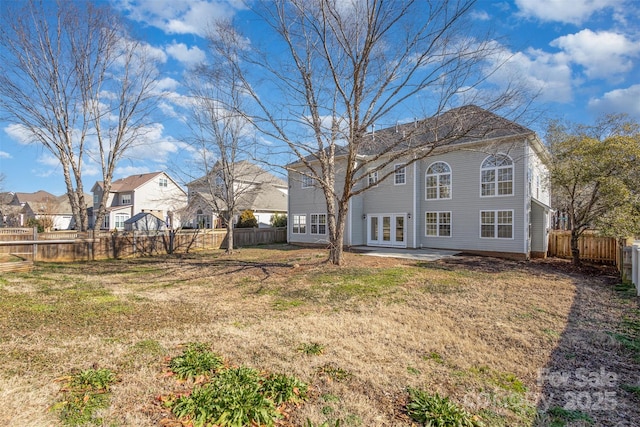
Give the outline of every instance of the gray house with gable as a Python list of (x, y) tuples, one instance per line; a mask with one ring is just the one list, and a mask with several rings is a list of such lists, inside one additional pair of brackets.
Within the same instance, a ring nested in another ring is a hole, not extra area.
[[(361, 246), (411, 248), (435, 248), (522, 258), (546, 256), (550, 215), (550, 191), (548, 185), (547, 150), (532, 130), (475, 106), (466, 106), (447, 112), (440, 116), (377, 131), (367, 137), (380, 142), (370, 144), (361, 154), (362, 158), (379, 158), (385, 143), (411, 133), (414, 144), (432, 144), (448, 117), (477, 122), (450, 144), (437, 148), (426, 158), (413, 162), (400, 158), (379, 171), (374, 162), (363, 173), (369, 175), (363, 182), (375, 185), (351, 199), (343, 240), (346, 246)], [(300, 162), (289, 165), (288, 241), (295, 244), (328, 244), (328, 235), (326, 202), (322, 191), (305, 172), (305, 166)], [(344, 157), (336, 157), (337, 171)], [(344, 177), (337, 176), (338, 186), (344, 181)], [(390, 171), (388, 178), (377, 182)]]

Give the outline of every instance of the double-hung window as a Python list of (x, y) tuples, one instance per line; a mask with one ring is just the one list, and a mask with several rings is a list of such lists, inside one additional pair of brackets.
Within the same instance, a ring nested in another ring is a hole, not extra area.
[(159, 178), (159, 187), (164, 187), (165, 189), (168, 185), (168, 181), (167, 178)]
[(373, 186), (371, 185), (376, 185), (378, 181), (378, 172), (376, 171), (368, 174), (368, 185)]
[(327, 214), (310, 214), (310, 234), (320, 234), (322, 235), (327, 234), (326, 226), (327, 224)]
[(119, 230), (125, 229), (124, 228), (124, 222), (130, 218), (131, 217), (127, 214), (117, 213), (119, 214), (115, 214), (115, 228)]
[(426, 193), (426, 200), (435, 199), (451, 199), (451, 170), (448, 164), (441, 162), (435, 162), (427, 169), (425, 185)]
[(293, 215), (292, 220), (292, 233), (295, 234), (306, 234), (306, 215)]
[(396, 166), (395, 164), (394, 184), (397, 185), (404, 185), (406, 182), (406, 168), (404, 164), (397, 164)]
[(426, 236), (441, 237), (451, 237), (451, 212), (426, 212), (425, 223), (425, 232)]
[(309, 188), (314, 186), (315, 185), (315, 181), (312, 177), (305, 175), (303, 175), (302, 178), (302, 188)]
[(481, 238), (498, 238), (513, 239), (513, 210), (497, 210), (495, 211), (480, 211), (481, 232), (480, 235)]
[(513, 195), (513, 185), (514, 169), (512, 160), (507, 156), (503, 154), (498, 154), (486, 158), (482, 164), (481, 171), (481, 196), (500, 196)]

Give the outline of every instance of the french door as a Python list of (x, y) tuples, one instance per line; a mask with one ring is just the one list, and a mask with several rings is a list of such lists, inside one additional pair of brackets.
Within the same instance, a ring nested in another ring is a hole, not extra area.
[(377, 246), (406, 247), (406, 214), (369, 214), (367, 217), (367, 245)]

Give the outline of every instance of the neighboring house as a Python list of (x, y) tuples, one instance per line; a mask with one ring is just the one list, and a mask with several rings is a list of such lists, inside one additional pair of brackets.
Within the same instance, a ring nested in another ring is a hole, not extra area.
[[(32, 193), (3, 193), (2, 197), (3, 201), (1, 206), (3, 207), (2, 217), (7, 226), (21, 227), (26, 225), (27, 221), (31, 218), (37, 219), (43, 222), (48, 229), (55, 230), (69, 230), (75, 228), (71, 206), (67, 195), (57, 196), (42, 190)], [(86, 194), (85, 199), (90, 201), (90, 195)], [(7, 195), (11, 195), (10, 201)]]
[[(287, 211), (288, 186), (286, 182), (252, 163), (247, 161), (241, 161), (234, 164), (235, 177), (234, 182), (234, 191), (238, 196), (236, 214), (233, 221), (235, 224), (240, 213), (245, 210), (252, 210), (260, 227), (270, 227), (271, 219), (274, 214), (286, 215)], [(214, 200), (215, 195), (223, 185), (218, 171), (219, 169), (216, 164), (208, 175), (195, 180), (187, 184), (189, 203), (189, 211), (192, 215), (191, 226), (202, 228), (214, 228), (225, 227), (218, 215), (220, 212), (216, 212), (215, 206), (219, 207), (221, 211), (227, 210), (223, 201), (218, 198)]]
[[(126, 221), (140, 213), (151, 213), (163, 220), (169, 228), (176, 228), (180, 226), (180, 217), (179, 212), (186, 206), (186, 193), (166, 172), (154, 172), (152, 173), (134, 175), (113, 181), (106, 205), (106, 214), (100, 229), (111, 229), (124, 230)], [(96, 216), (104, 190), (103, 182), (99, 181), (92, 186), (93, 198), (93, 211)], [(95, 216), (89, 221), (92, 225), (95, 220)]]
[[(548, 186), (547, 151), (533, 131), (478, 107), (468, 106), (453, 110), (438, 117), (383, 130), (367, 136), (373, 140), (361, 157), (380, 155), (376, 147), (384, 146), (386, 141), (397, 140), (407, 132), (412, 132), (412, 143), (428, 146), (434, 139), (433, 127), (445, 123), (448, 117), (468, 117), (481, 124), (447, 147), (439, 148), (426, 158), (405, 166), (406, 160), (399, 159), (385, 170), (374, 172), (365, 171), (368, 182), (374, 183), (386, 172), (394, 170), (390, 177), (350, 200), (343, 243), (348, 246), (362, 245), (407, 248), (434, 248), (526, 258), (546, 255), (549, 228), (550, 194)], [(326, 244), (328, 240), (326, 201), (320, 188), (308, 177), (294, 171), (289, 173), (288, 241), (300, 244)], [(300, 162), (289, 165), (290, 169), (305, 171)], [(346, 160), (337, 156), (336, 169)]]

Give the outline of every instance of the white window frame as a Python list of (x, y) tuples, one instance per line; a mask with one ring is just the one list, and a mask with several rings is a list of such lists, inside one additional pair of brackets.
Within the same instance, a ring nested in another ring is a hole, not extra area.
[(405, 185), (406, 183), (406, 164), (402, 163), (400, 164), (395, 164), (394, 167), (394, 185)]
[[(506, 210), (481, 210), (479, 216), (480, 228), (479, 237), (482, 239), (491, 239), (514, 240), (514, 210)], [(508, 226), (510, 230), (510, 237), (501, 237), (500, 234), (501, 227), (506, 227)], [(492, 226), (493, 230), (491, 236), (483, 236), (483, 226)], [(486, 213), (492, 213), (491, 222), (483, 222), (483, 216)], [(508, 214), (510, 222), (504, 222), (504, 214)]]
[(160, 177), (162, 178), (159, 178), (159, 187), (164, 187), (164, 188), (168, 187), (168, 179), (164, 177)]
[(292, 223), (291, 221), (292, 227), (292, 234), (306, 234), (306, 222), (307, 218), (306, 214), (296, 214), (292, 215)]
[(121, 197), (121, 205), (128, 205), (132, 204), (132, 194), (130, 193), (126, 193), (128, 194), (122, 194)]
[(315, 180), (314, 178), (307, 175), (302, 175), (302, 188), (311, 188), (315, 186)]
[[(497, 197), (514, 196), (514, 178), (515, 176), (514, 163), (510, 156), (500, 153), (489, 156), (484, 159), (481, 165), (480, 176), (480, 197)], [(510, 193), (501, 193), (500, 184), (510, 183)], [(510, 174), (510, 179), (506, 180), (500, 176), (506, 173)], [(499, 159), (501, 161), (508, 160), (508, 164), (496, 164)], [(492, 177), (491, 180), (485, 180), (485, 177), (491, 173)], [(493, 190), (489, 191), (485, 191), (485, 184)], [(493, 165), (488, 165), (486, 164), (492, 160)]]
[(110, 220), (109, 216), (110, 216), (107, 212), (104, 217), (103, 220), (102, 229), (110, 229)]
[[(425, 214), (425, 237), (443, 237), (450, 238), (452, 235), (452, 215), (451, 211), (426, 211)], [(449, 229), (449, 234), (441, 234), (441, 227), (446, 226), (448, 225)], [(428, 234), (429, 225), (435, 225), (435, 234)], [(431, 215), (435, 214), (435, 218), (436, 220), (435, 224), (429, 222), (429, 217), (431, 213)], [(445, 222), (443, 218), (448, 216), (448, 222)]]
[[(450, 165), (447, 163), (442, 161), (438, 161), (431, 164), (427, 169), (425, 176), (425, 200), (447, 200), (452, 198), (452, 173)], [(429, 173), (429, 170), (433, 167), (439, 164), (445, 165), (448, 171), (444, 172), (433, 172)], [(429, 197), (428, 190), (435, 188), (436, 192), (436, 197)], [(435, 186), (429, 186), (428, 182), (430, 177), (435, 178), (436, 184)], [(442, 197), (442, 188), (448, 188), (448, 197)], [(441, 182), (441, 178), (446, 178), (444, 177), (448, 177), (448, 184), (444, 185)]]
[(123, 230), (125, 225), (124, 222), (129, 219), (130, 219), (130, 215), (123, 213), (115, 213), (114, 216), (114, 228), (115, 228), (119, 230)]
[(368, 184), (369, 186), (373, 186), (377, 185), (378, 181), (378, 171), (373, 171), (375, 172), (370, 172), (368, 175)]
[(327, 213), (311, 213), (310, 216), (310, 234), (315, 235), (327, 235)]

